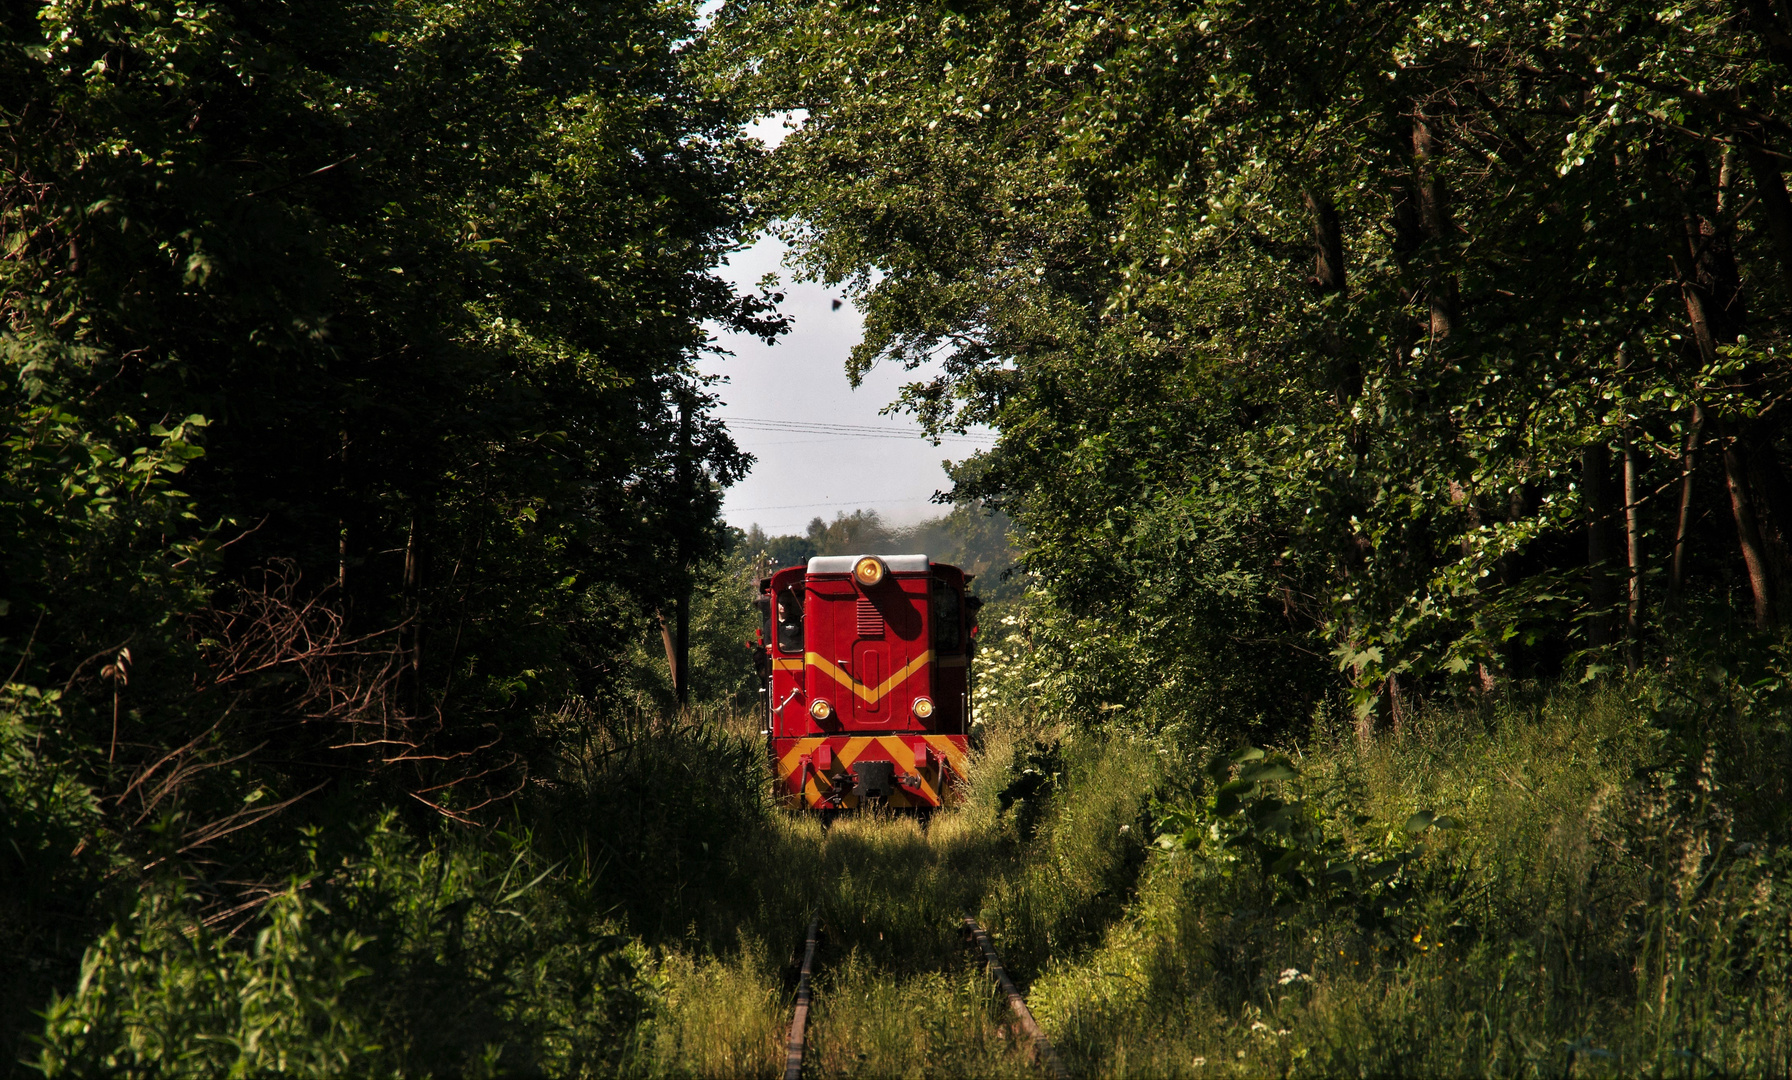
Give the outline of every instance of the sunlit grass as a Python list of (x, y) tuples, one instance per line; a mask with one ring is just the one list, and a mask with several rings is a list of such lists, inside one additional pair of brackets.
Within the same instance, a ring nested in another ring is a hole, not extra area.
[(628, 1071), (635, 1074), (686, 1076), (727, 1080), (738, 1077), (781, 1075), (784, 1059), (783, 1040), (788, 1018), (777, 970), (757, 943), (750, 943), (729, 960), (699, 959), (675, 950), (663, 958), (655, 974), (662, 993), (658, 1010), (639, 1036), (637, 1051)]
[(1016, 1077), (1037, 1075), (1007, 1024), (1006, 1008), (987, 975), (964, 952), (961, 962), (945, 969), (915, 972), (893, 969), (867, 961), (856, 949), (831, 965), (821, 983), (806, 1074), (817, 1076), (884, 1077)]
[[(1403, 732), (1368, 742), (1322, 738), (1289, 748), (1305, 776), (1306, 796), (1334, 798), (1364, 819), (1351, 842), (1371, 850), (1424, 849), (1390, 887), (1404, 890), (1381, 917), (1341, 904), (1292, 902), (1250, 865), (1210, 862), (1188, 853), (1153, 852), (1135, 896), (1090, 952), (1055, 952), (1031, 989), (1034, 1008), (1077, 1072), (1105, 1076), (1312, 1075), (1785, 1075), (1792, 1015), (1783, 981), (1792, 916), (1779, 856), (1757, 846), (1727, 847), (1728, 813), (1711, 793), (1644, 782), (1662, 739), (1622, 688), (1568, 690), (1491, 709), (1437, 710)], [(1414, 840), (1400, 824), (1424, 808), (1461, 819), (1463, 829)]]
[[(1662, 732), (1644, 721), (1630, 689), (1577, 688), (1420, 714), (1401, 731), (1360, 743), (1345, 725), (1282, 746), (1302, 774), (1297, 795), (1324, 805), (1332, 827), (1367, 861), (1409, 851), (1382, 905), (1279, 893), (1255, 863), (1166, 850), (1153, 843), (1161, 800), (1189, 799), (1193, 752), (1136, 733), (1101, 736), (1021, 717), (991, 722), (958, 806), (930, 818), (869, 813), (822, 820), (776, 809), (740, 825), (683, 936), (657, 944), (663, 997), (636, 1059), (636, 1071), (667, 1076), (778, 1075), (802, 928), (819, 911), (823, 930), (805, 1076), (1038, 1076), (961, 925), (967, 911), (985, 923), (1075, 1075), (1126, 1077), (1538, 1074), (1583, 1076), (1777, 1074), (1792, 1070), (1792, 1003), (1782, 977), (1792, 966), (1792, 920), (1777, 849), (1736, 857), (1722, 804), (1711, 791), (1670, 789), (1645, 779), (1663, 756)], [(1414, 837), (1403, 826), (1420, 809), (1459, 819), (1462, 828)], [(1026, 767), (1051, 774), (1025, 805), (1011, 785)]]

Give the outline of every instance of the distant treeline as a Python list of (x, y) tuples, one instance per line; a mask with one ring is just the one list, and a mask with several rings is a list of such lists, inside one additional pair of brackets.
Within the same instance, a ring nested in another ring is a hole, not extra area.
[(735, 541), (750, 555), (763, 552), (772, 567), (797, 566), (818, 555), (877, 553), (925, 553), (935, 561), (955, 565), (978, 577), (977, 590), (987, 598), (998, 593), (1004, 596), (1018, 592), (1020, 569), (1007, 515), (972, 504), (957, 506), (945, 514), (907, 526), (891, 526), (877, 510), (839, 511), (831, 522), (819, 516), (812, 519), (802, 535), (767, 536), (756, 524)]

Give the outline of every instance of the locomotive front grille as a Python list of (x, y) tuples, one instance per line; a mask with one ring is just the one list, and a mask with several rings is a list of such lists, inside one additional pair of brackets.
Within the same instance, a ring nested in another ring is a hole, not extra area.
[(868, 597), (861, 596), (857, 599), (856, 618), (856, 634), (858, 638), (882, 638), (885, 633), (885, 619)]

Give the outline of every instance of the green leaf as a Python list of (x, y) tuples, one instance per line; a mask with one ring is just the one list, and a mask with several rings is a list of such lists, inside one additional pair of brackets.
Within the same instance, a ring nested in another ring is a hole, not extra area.
[(1240, 774), (1240, 778), (1258, 782), (1279, 781), (1297, 778), (1300, 774), (1290, 764), (1280, 761), (1270, 761), (1244, 768)]

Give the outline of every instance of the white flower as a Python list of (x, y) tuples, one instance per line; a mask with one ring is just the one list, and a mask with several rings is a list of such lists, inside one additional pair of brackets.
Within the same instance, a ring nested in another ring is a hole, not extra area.
[(1279, 980), (1279, 985), (1286, 985), (1296, 982), (1312, 982), (1311, 976), (1303, 973), (1296, 968), (1291, 967), (1282, 971)]

